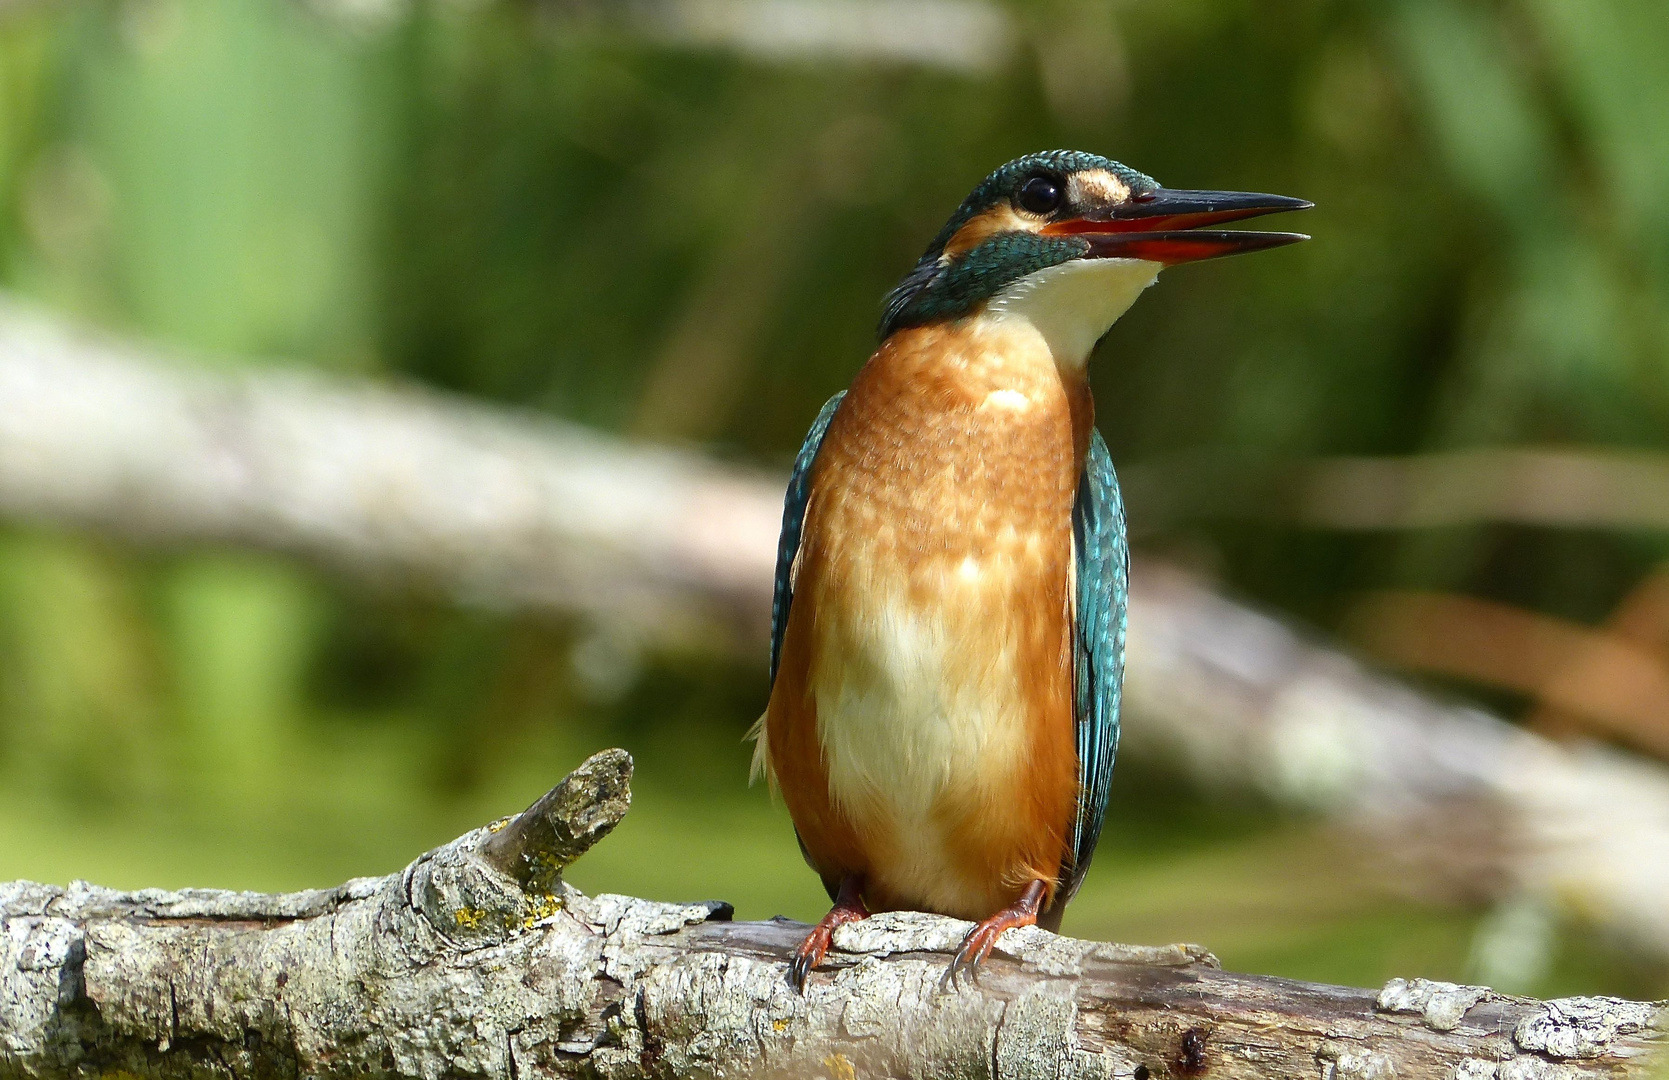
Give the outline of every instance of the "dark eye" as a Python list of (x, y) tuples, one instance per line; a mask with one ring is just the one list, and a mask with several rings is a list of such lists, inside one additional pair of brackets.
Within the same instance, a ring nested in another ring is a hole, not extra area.
[(1040, 215), (1050, 213), (1060, 206), (1062, 199), (1061, 185), (1055, 178), (1044, 175), (1037, 175), (1029, 178), (1021, 185), (1017, 193), (1017, 201), (1020, 207), (1029, 212)]

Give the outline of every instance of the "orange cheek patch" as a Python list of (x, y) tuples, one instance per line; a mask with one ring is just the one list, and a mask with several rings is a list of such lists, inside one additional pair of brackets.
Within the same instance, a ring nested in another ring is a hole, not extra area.
[(1008, 232), (1037, 232), (1039, 227), (1038, 223), (1023, 216), (1006, 203), (987, 211), (973, 218), (961, 227), (945, 245), (944, 253), (947, 257), (956, 258), (975, 247), (986, 239), (996, 234)]

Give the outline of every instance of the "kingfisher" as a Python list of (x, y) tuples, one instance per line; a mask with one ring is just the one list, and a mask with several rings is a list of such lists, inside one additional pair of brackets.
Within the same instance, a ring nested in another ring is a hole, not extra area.
[(1112, 325), (1168, 266), (1294, 243), (1302, 234), (1208, 228), (1241, 219), (1311, 207), (1309, 201), (1267, 194), (1169, 189), (1117, 161), (1086, 152), (1054, 151), (1023, 156), (996, 169), (975, 187), (885, 302), (877, 348), (850, 385), (822, 408), (797, 455), (785, 499), (775, 576), (769, 704), (755, 728), (754, 772), (766, 774), (788, 808), (805, 860), (821, 879), (834, 905), (796, 949), (788, 979), (801, 992), (839, 927), (880, 910), (920, 910), (972, 921), (945, 976), (974, 975), (1004, 930), (1032, 924), (1054, 930), (1085, 875), (1103, 825), (1118, 738), (1126, 624), (1128, 555), (1124, 510), (1108, 447), (1095, 427), (1087, 360)]

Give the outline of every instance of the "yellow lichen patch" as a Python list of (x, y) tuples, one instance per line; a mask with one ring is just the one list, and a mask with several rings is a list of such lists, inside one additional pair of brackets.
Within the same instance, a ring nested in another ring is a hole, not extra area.
[(531, 928), (538, 922), (553, 916), (561, 910), (563, 905), (561, 899), (551, 894), (546, 894), (534, 900), (528, 917), (523, 920), (523, 928)]
[(831, 1080), (856, 1080), (856, 1071), (854, 1066), (844, 1054), (837, 1053), (823, 1059), (823, 1064), (831, 1071)]
[(779, 1033), (785, 1031), (789, 1026), (791, 1022), (787, 1019), (779, 1019), (772, 1022), (773, 1030)]
[(487, 916), (487, 912), (480, 908), (464, 907), (456, 910), (453, 914), (453, 920), (461, 928), (468, 930), (474, 930), (479, 928)]
[(508, 826), (514, 819), (514, 815), (500, 819), (488, 825), (489, 832), (496, 833)]
[(529, 852), (525, 857), (530, 874), (536, 877), (553, 875), (560, 872), (567, 864), (569, 860), (564, 859), (547, 852)]

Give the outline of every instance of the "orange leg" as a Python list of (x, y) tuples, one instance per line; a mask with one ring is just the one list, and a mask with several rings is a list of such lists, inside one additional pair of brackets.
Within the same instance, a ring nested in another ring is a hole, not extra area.
[(809, 974), (824, 957), (831, 943), (834, 930), (842, 925), (867, 918), (870, 914), (862, 899), (862, 879), (856, 876), (848, 876), (842, 879), (834, 906), (812, 930), (795, 952), (791, 961), (788, 974), (790, 985), (802, 994)]
[(1045, 881), (1035, 880), (1028, 884), (1016, 902), (989, 917), (972, 928), (964, 938), (940, 986), (956, 987), (958, 976), (964, 972), (977, 984), (978, 967), (988, 956), (1002, 932), (1011, 928), (1036, 925), (1045, 892)]

